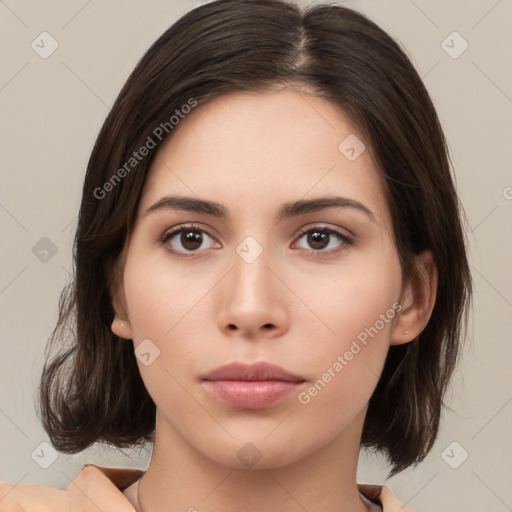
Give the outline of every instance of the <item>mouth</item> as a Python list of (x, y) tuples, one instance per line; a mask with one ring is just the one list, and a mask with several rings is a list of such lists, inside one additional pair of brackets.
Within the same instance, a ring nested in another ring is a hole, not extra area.
[(298, 389), (306, 380), (301, 377), (291, 373), (278, 366), (265, 362), (250, 364), (235, 362), (217, 368), (202, 377), (202, 385), (214, 398), (234, 407), (253, 409), (262, 409), (275, 404)]

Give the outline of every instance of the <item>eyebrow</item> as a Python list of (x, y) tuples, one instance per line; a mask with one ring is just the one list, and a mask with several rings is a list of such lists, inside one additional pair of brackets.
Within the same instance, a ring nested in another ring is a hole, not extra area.
[[(375, 215), (372, 211), (359, 201), (344, 197), (334, 196), (328, 196), (285, 203), (280, 208), (277, 215), (277, 222), (290, 218), (304, 214), (318, 212), (330, 208), (348, 208), (362, 212), (367, 215), (372, 222), (376, 223)], [(165, 196), (152, 205), (144, 212), (144, 216), (160, 210), (178, 210), (205, 214), (222, 219), (226, 219), (230, 216), (227, 208), (216, 202), (191, 197), (181, 196)]]

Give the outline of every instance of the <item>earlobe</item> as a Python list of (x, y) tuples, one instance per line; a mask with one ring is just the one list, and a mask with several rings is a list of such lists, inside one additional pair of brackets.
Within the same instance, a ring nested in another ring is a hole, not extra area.
[(116, 314), (114, 319), (111, 325), (111, 329), (113, 333), (122, 338), (127, 339), (132, 339), (133, 336), (132, 331), (130, 324), (127, 320), (122, 319)]
[(115, 265), (114, 275), (114, 279), (111, 286), (110, 292), (112, 300), (112, 305), (115, 314), (111, 325), (111, 329), (113, 333), (122, 338), (129, 340), (133, 339), (133, 332), (128, 318), (126, 300), (124, 294), (124, 288), (122, 274), (122, 270), (124, 263), (125, 248), (123, 250), (122, 254), (118, 259)]
[(397, 318), (392, 331), (390, 339), (390, 345), (398, 345), (407, 343), (413, 340), (423, 331), (429, 320), (435, 303), (437, 291), (438, 277), (437, 268), (431, 251), (425, 251), (416, 257), (416, 264), (418, 271), (418, 282), (416, 286), (411, 283), (407, 283), (403, 296), (402, 302), (403, 308)]
[(133, 335), (131, 326), (126, 313), (127, 309), (124, 299), (121, 305), (118, 295), (116, 295), (113, 301), (113, 306), (115, 314), (111, 325), (111, 329), (113, 333), (122, 338), (128, 339), (132, 339)]

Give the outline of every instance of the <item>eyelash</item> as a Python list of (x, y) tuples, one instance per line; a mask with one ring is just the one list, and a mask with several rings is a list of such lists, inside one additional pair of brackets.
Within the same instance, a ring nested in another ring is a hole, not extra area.
[[(313, 226), (302, 230), (298, 235), (297, 240), (299, 240), (306, 234), (313, 232), (319, 232), (330, 235), (334, 235), (343, 243), (339, 248), (328, 251), (311, 249), (309, 252), (316, 257), (320, 257), (324, 254), (332, 255), (340, 253), (347, 249), (347, 246), (353, 245), (354, 241), (353, 239), (340, 230), (323, 226)], [(171, 231), (164, 232), (164, 234), (159, 238), (158, 243), (164, 245), (177, 234), (188, 231), (198, 232), (206, 235), (213, 239), (215, 238), (206, 230), (194, 224), (179, 226)], [(185, 257), (187, 258), (194, 257), (194, 252), (190, 252), (185, 254), (167, 247), (170, 252), (178, 257)], [(201, 251), (194, 251), (197, 253)]]

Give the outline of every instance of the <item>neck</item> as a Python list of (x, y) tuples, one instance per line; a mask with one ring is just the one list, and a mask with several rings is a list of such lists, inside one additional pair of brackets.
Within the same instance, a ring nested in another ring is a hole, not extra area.
[(221, 510), (238, 510), (246, 512), (277, 511), (318, 512), (322, 511), (343, 512), (367, 512), (367, 508), (358, 492), (356, 475), (360, 436), (364, 419), (364, 412), (337, 437), (331, 440), (314, 452), (293, 460), (276, 468), (269, 460), (265, 465), (258, 463), (251, 469), (225, 465), (204, 456), (184, 441), (163, 417), (157, 413), (155, 441), (150, 465), (139, 482), (138, 495), (140, 512), (217, 512)]

